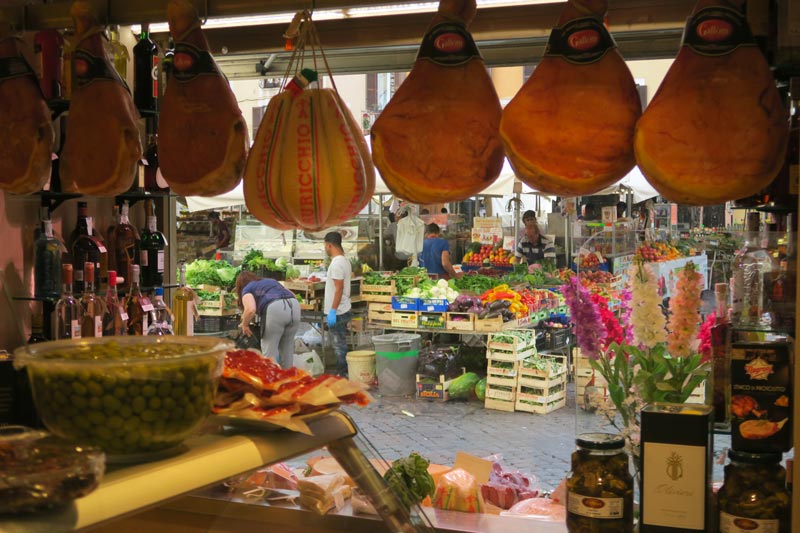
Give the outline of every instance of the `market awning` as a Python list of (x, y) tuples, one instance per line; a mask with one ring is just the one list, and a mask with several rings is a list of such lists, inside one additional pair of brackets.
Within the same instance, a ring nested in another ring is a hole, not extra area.
[(633, 203), (639, 203), (659, 195), (658, 191), (650, 184), (640, 170), (636, 165), (625, 177), (615, 184), (595, 194), (633, 194)]

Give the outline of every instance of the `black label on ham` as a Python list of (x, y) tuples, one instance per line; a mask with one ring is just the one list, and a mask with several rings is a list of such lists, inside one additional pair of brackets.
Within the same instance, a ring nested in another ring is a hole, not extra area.
[(699, 54), (707, 56), (717, 56), (726, 55), (732, 52), (740, 46), (756, 46), (755, 42), (745, 17), (735, 9), (721, 6), (703, 8), (687, 20), (682, 39), (682, 46), (686, 46)]
[(222, 75), (210, 53), (186, 42), (178, 42), (173, 49), (168, 51), (165, 55), (165, 62), (169, 71), (170, 78), (182, 83), (188, 82), (201, 75), (209, 75), (220, 76)]
[(427, 32), (423, 39), (416, 59), (426, 59), (438, 65), (447, 67), (463, 65), (473, 59), (482, 59), (481, 55), (473, 38), (464, 25), (456, 22), (443, 22), (436, 25)]
[(73, 79), (77, 88), (82, 88), (87, 86), (97, 80), (105, 80), (117, 82), (129, 90), (126, 83), (117, 72), (105, 58), (97, 57), (86, 50), (80, 48), (75, 50), (72, 61)]
[(590, 64), (598, 61), (610, 50), (616, 47), (616, 43), (600, 20), (593, 17), (586, 17), (572, 20), (559, 27), (553, 28), (550, 35), (544, 55), (546, 57), (559, 57), (571, 63), (578, 64)]
[(25, 59), (17, 56), (18, 57), (12, 57), (0, 58), (0, 82), (11, 79), (29, 76), (36, 80), (37, 78), (35, 73)]

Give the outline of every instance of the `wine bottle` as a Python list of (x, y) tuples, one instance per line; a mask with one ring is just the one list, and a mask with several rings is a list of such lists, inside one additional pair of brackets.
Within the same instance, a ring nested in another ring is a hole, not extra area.
[(141, 111), (154, 112), (158, 111), (158, 86), (157, 82), (158, 46), (149, 38), (149, 24), (142, 24), (142, 28), (138, 43), (133, 47), (134, 65), (134, 87), (133, 96), (136, 107)]
[(115, 232), (120, 220), (120, 206), (115, 204), (112, 208), (112, 214), (111, 221), (105, 233), (105, 242), (108, 252), (108, 271), (117, 271), (116, 259), (114, 251), (115, 251)]
[(31, 315), (31, 334), (26, 344), (32, 344), (41, 342), (45, 342), (48, 340), (44, 333), (43, 322), (43, 314), (36, 312)]
[(101, 299), (95, 295), (94, 288), (95, 269), (94, 264), (90, 262), (86, 262), (84, 266), (84, 273), (85, 281), (84, 290), (80, 300), (82, 314), (81, 325), (81, 337), (103, 337), (103, 324), (104, 304)]
[(747, 213), (744, 246), (735, 253), (732, 276), (730, 283), (731, 305), (731, 321), (734, 326), (759, 326), (762, 322), (764, 311), (764, 277), (771, 269), (772, 260), (768, 253), (760, 247), (759, 231), (760, 223), (760, 213), (756, 212)]
[(145, 335), (147, 331), (149, 323), (149, 314), (153, 307), (148, 298), (143, 295), (140, 288), (140, 267), (132, 264), (130, 274), (130, 289), (125, 300), (125, 309), (128, 316), (128, 335)]
[(100, 278), (107, 277), (107, 249), (94, 228), (92, 218), (88, 216), (88, 206), (86, 202), (78, 202), (78, 218), (71, 247), (74, 273), (74, 292), (80, 294), (84, 289), (84, 266), (87, 261), (94, 264), (96, 270), (100, 275), (95, 277), (94, 291), (98, 290)]
[(39, 64), (39, 85), (43, 95), (46, 100), (61, 98), (63, 94), (61, 82), (63, 65), (62, 60), (64, 40), (58, 30), (54, 29), (38, 31), (34, 37), (34, 48)]
[(59, 240), (54, 237), (52, 223), (49, 219), (42, 220), (42, 230), (34, 245), (34, 295), (38, 298), (50, 298), (57, 299), (60, 295), (59, 283), (61, 278), (61, 251), (62, 245)]
[(167, 244), (166, 238), (157, 228), (157, 220), (154, 211), (154, 206), (152, 201), (148, 201), (146, 205), (147, 219), (147, 228), (142, 232), (141, 241), (140, 263), (142, 275), (142, 284), (147, 288), (154, 288), (162, 286), (165, 267), (165, 251)]
[[(123, 273), (130, 273), (130, 267), (139, 262), (139, 249), (140, 239), (138, 230), (130, 223), (128, 202), (124, 201), (120, 209), (119, 223), (115, 226), (113, 244), (113, 251), (109, 253), (114, 255), (114, 260), (116, 268), (116, 272)], [(129, 276), (118, 279), (117, 289), (126, 294), (130, 286)]]
[(62, 264), (62, 295), (56, 305), (55, 312), (56, 317), (55, 324), (55, 329), (53, 337), (56, 339), (81, 338), (81, 308), (80, 303), (73, 297), (73, 266), (70, 264)]
[(146, 191), (154, 192), (169, 191), (169, 186), (161, 173), (158, 158), (158, 137), (156, 133), (149, 133), (147, 136), (147, 144), (145, 152), (145, 158), (147, 165), (144, 170), (144, 186)]
[(127, 334), (128, 322), (128, 315), (119, 300), (117, 286), (119, 279), (115, 271), (109, 271), (108, 276), (108, 288), (103, 319), (103, 336), (122, 336)]
[(156, 287), (152, 305), (151, 318), (150, 325), (147, 330), (147, 335), (154, 335), (161, 336), (174, 334), (171, 311), (163, 300), (163, 287)]
[(174, 327), (174, 331), (176, 335), (183, 335), (192, 336), (194, 333), (194, 323), (196, 316), (195, 294), (193, 290), (186, 286), (186, 265), (184, 261), (180, 263), (179, 287), (176, 291), (173, 297)]
[(113, 58), (113, 65), (124, 81), (127, 77), (127, 67), (130, 56), (126, 46), (121, 43), (119, 39), (119, 26), (110, 26), (109, 31), (110, 36), (109, 43), (110, 52)]

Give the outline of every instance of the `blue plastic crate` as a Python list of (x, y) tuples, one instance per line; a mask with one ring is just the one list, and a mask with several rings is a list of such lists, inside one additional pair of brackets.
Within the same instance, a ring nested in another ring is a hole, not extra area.
[(404, 297), (397, 296), (393, 296), (391, 303), (393, 310), (402, 311), (418, 311), (420, 308), (420, 302), (418, 298)]
[(448, 312), (449, 303), (447, 299), (425, 298), (419, 300), (419, 310), (425, 312)]

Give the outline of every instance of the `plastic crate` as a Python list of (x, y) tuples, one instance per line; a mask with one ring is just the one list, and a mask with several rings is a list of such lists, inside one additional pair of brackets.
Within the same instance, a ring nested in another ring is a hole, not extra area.
[(568, 347), (572, 342), (572, 328), (569, 327), (565, 328), (537, 327), (537, 333), (536, 346), (538, 351), (550, 351), (559, 350)]
[(200, 315), (194, 324), (194, 333), (210, 333), (223, 331), (221, 327), (222, 316), (208, 316)]
[(419, 310), (423, 312), (433, 312), (442, 313), (447, 312), (449, 307), (449, 303), (447, 299), (425, 298), (419, 300), (418, 304), (419, 306)]
[(237, 330), (240, 325), (240, 315), (229, 315), (227, 316), (220, 317), (220, 323), (221, 331), (230, 331)]
[(398, 296), (391, 296), (391, 306), (393, 310), (400, 311), (405, 311), (409, 312), (414, 311), (420, 311), (419, 299), (415, 298)]

